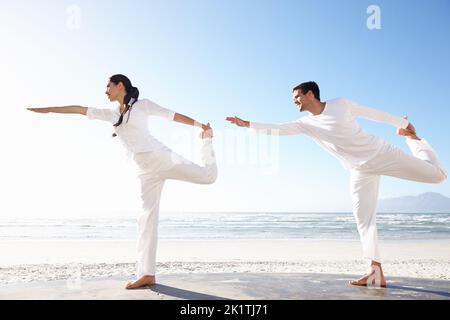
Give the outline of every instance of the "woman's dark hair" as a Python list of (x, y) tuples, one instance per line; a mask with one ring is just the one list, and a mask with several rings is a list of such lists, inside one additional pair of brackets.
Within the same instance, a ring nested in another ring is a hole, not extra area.
[[(139, 92), (138, 88), (132, 86), (130, 79), (124, 75), (120, 74), (116, 74), (110, 77), (110, 81), (116, 85), (118, 85), (121, 81), (125, 88), (126, 94), (124, 98), (124, 102), (123, 102), (126, 106), (124, 112), (122, 112), (118, 121), (118, 122), (113, 125), (117, 128), (123, 122), (123, 118), (124, 114), (129, 111), (127, 121), (128, 122), (133, 104), (136, 102), (139, 96)], [(113, 138), (117, 134), (113, 133)]]
[(315, 98), (320, 101), (320, 92), (319, 87), (316, 82), (312, 81), (307, 81), (309, 82), (304, 82), (300, 84), (293, 88), (293, 91), (298, 90), (299, 90), (303, 93), (301, 94), (305, 94), (309, 91), (313, 91), (311, 92), (313, 93)]

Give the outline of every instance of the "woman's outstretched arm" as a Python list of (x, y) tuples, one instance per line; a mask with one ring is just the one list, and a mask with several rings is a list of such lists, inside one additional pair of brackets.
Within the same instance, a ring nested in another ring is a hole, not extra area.
[(69, 106), (54, 107), (36, 108), (26, 108), (29, 110), (34, 112), (43, 113), (58, 113), (75, 114), (79, 114), (86, 115), (87, 109), (87, 107), (84, 107), (76, 105), (71, 105)]
[(179, 113), (175, 113), (175, 115), (173, 119), (173, 121), (193, 126), (198, 127), (204, 130), (208, 129), (208, 126), (204, 124), (200, 123), (193, 119), (189, 117)]
[(184, 124), (193, 126), (198, 127), (204, 130), (209, 130), (211, 126), (200, 123), (189, 117), (169, 109), (163, 107), (148, 99), (143, 99), (143, 105), (148, 114), (152, 115), (157, 116), (163, 117), (172, 121), (178, 122)]
[(210, 125), (210, 123), (204, 124), (200, 123), (193, 119), (189, 117), (182, 114), (176, 113), (175, 114), (173, 120), (174, 121), (185, 124), (190, 125), (201, 128), (203, 130), (200, 134), (200, 138), (204, 139), (208, 137), (212, 138), (213, 136), (212, 129)]

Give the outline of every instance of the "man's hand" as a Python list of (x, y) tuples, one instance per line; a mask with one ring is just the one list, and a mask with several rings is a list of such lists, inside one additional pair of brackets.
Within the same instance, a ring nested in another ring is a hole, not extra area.
[(247, 127), (247, 129), (250, 125), (250, 122), (248, 121), (243, 120), (235, 116), (233, 117), (227, 117), (226, 120), (238, 126), (243, 127)]
[(414, 126), (410, 123), (409, 123), (406, 129), (407, 130), (413, 134), (415, 135), (416, 134), (416, 130)]
[[(406, 136), (406, 137), (418, 140), (420, 140), (420, 139), (416, 134), (416, 130), (414, 126), (410, 123), (407, 124), (409, 125), (405, 128), (397, 128), (397, 134), (402, 136)], [(405, 119), (407, 119), (406, 115), (404, 118)]]

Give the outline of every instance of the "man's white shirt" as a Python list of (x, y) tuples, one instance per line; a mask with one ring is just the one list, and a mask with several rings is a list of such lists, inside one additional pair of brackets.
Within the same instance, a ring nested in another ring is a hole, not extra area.
[(278, 124), (273, 124), (250, 122), (250, 128), (258, 132), (273, 135), (291, 135), (304, 134), (309, 136), (327, 151), (340, 160), (343, 166), (348, 169), (356, 167), (366, 162), (376, 156), (386, 142), (382, 139), (373, 135), (365, 133), (356, 120), (357, 117), (361, 117), (371, 120), (388, 124), (397, 127), (406, 128), (409, 122), (405, 119), (391, 115), (388, 113), (360, 105), (355, 102), (345, 98), (339, 98), (326, 101), (324, 110), (321, 114), (304, 116), (293, 122)]

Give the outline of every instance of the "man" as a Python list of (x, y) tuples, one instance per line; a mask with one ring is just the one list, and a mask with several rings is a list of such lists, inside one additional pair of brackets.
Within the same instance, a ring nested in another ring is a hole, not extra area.
[[(414, 126), (404, 118), (396, 117), (384, 112), (362, 106), (350, 100), (342, 98), (321, 102), (319, 86), (313, 81), (303, 83), (293, 88), (293, 99), (300, 112), (308, 110), (309, 114), (293, 122), (278, 124), (268, 124), (246, 121), (236, 117), (227, 117), (226, 120), (238, 126), (254, 129), (259, 133), (275, 135), (289, 135), (304, 134), (309, 136), (327, 151), (339, 159), (344, 167), (350, 171), (350, 184), (353, 212), (362, 244), (363, 252), (363, 257), (370, 261), (370, 271), (357, 280), (350, 281), (350, 284), (364, 286), (369, 285), (386, 286), (386, 282), (381, 266), (381, 260), (378, 248), (378, 240), (376, 224), (376, 209), (380, 176), (384, 175), (410, 180), (429, 183), (439, 183), (447, 179), (447, 173), (439, 161), (435, 152), (425, 140), (418, 137)], [(361, 117), (395, 126), (398, 134), (407, 137), (406, 141), (413, 155), (409, 155), (378, 137), (365, 133), (356, 121), (356, 117)]]

